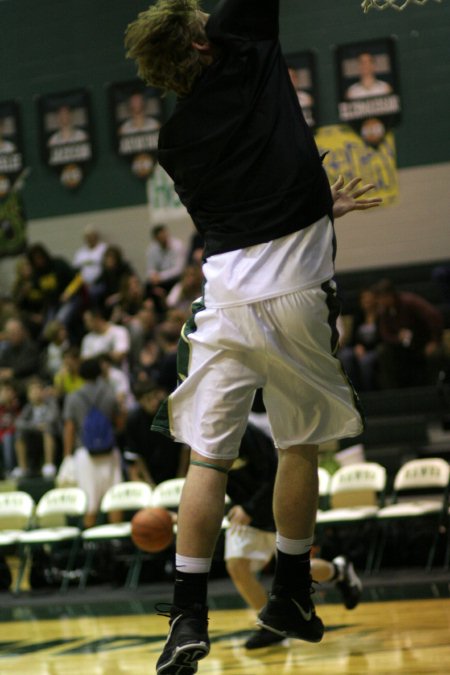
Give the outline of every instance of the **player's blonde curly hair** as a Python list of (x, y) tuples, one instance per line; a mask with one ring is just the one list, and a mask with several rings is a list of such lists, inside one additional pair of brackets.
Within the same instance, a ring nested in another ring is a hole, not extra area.
[(190, 91), (193, 84), (204, 68), (204, 62), (199, 52), (192, 47), (192, 42), (205, 43), (204, 16), (200, 12), (199, 0), (159, 0), (148, 9), (140, 13), (137, 19), (127, 27), (125, 38), (126, 55), (137, 62), (139, 76), (148, 84), (166, 91), (171, 90), (180, 96), (186, 96)]

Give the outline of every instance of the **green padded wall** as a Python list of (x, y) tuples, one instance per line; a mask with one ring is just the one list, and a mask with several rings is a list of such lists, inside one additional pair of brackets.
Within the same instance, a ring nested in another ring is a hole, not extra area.
[[(142, 0), (0, 0), (0, 60), (2, 67), (0, 82), (0, 100), (17, 99), (21, 104), (27, 165), (32, 168), (24, 193), (29, 218), (39, 218), (141, 204), (146, 200), (144, 185), (132, 176), (127, 165), (116, 157), (111, 147), (107, 90), (108, 83), (134, 78), (134, 65), (124, 59), (123, 36), (125, 26), (149, 3)], [(404, 120), (396, 132), (399, 167), (445, 162), (450, 159), (450, 137), (448, 123), (450, 108), (450, 0), (444, 0), (440, 6), (432, 0), (424, 7), (411, 7), (402, 13), (390, 11), (363, 15), (357, 0), (281, 0), (281, 35), (285, 52), (313, 49), (317, 56), (320, 98), (321, 124), (337, 123), (334, 49), (337, 44), (396, 35)], [(81, 187), (73, 194), (60, 186), (57, 176), (41, 163), (35, 97), (39, 95), (79, 87), (88, 87), (92, 97), (96, 159)], [(216, 4), (211, 0), (204, 0), (207, 9)]]

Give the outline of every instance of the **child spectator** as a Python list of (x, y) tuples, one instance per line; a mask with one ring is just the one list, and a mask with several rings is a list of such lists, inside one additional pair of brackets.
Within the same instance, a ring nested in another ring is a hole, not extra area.
[(17, 434), (16, 439), (16, 452), (18, 465), (12, 472), (13, 477), (20, 478), (28, 474), (30, 467), (34, 468), (40, 462), (43, 455), (43, 463), (41, 467), (41, 473), (43, 477), (50, 479), (54, 478), (56, 471), (55, 461), (56, 449), (56, 442), (59, 430), (60, 417), (58, 407), (54, 398), (46, 392), (42, 381), (35, 377), (29, 380), (27, 387), (27, 402), (19, 416), (16, 423)]
[(0, 444), (3, 474), (7, 476), (11, 473), (16, 465), (15, 450), (14, 446), (15, 436), (15, 426), (16, 420), (20, 412), (20, 403), (17, 388), (13, 381), (0, 382)]
[(63, 361), (63, 355), (65, 351), (69, 346), (68, 334), (66, 328), (62, 322), (57, 320), (52, 320), (45, 326), (43, 337), (48, 344), (46, 350), (44, 358), (43, 371), (46, 377), (52, 380), (57, 372), (61, 369)]
[(84, 385), (84, 381), (80, 374), (80, 366), (81, 362), (80, 355), (80, 349), (74, 345), (66, 349), (63, 354), (62, 366), (55, 375), (53, 382), (57, 396), (60, 400), (64, 399), (66, 395), (78, 390)]

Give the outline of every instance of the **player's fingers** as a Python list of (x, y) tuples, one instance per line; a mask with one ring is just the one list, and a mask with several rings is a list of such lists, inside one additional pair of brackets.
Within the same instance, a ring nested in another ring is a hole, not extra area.
[(374, 189), (375, 189), (375, 185), (371, 184), (367, 184), (369, 185), (364, 185), (362, 186), (351, 195), (355, 199), (361, 196)]
[(332, 186), (331, 186), (333, 190), (340, 190), (342, 187), (344, 183), (344, 180), (342, 175), (339, 175), (338, 179), (335, 182)]
[(353, 190), (361, 181), (362, 180), (360, 177), (356, 177), (349, 181), (349, 182), (345, 188), (344, 187), (343, 192), (347, 193), (347, 194)]
[(378, 207), (380, 205), (381, 201), (375, 202), (365, 203), (361, 202), (357, 202), (356, 210), (366, 210), (372, 208)]

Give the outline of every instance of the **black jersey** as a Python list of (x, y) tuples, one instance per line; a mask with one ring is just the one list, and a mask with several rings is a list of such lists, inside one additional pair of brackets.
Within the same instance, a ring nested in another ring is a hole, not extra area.
[(205, 241), (205, 256), (246, 247), (278, 238), (309, 226), (327, 214), (332, 218), (332, 199), (328, 181), (312, 134), (302, 115), (297, 96), (289, 77), (278, 38), (278, 0), (221, 0), (205, 25), (208, 38), (219, 50), (218, 58), (203, 73), (188, 96), (179, 100), (172, 116), (161, 129), (159, 141), (159, 162), (174, 180), (176, 190)]

